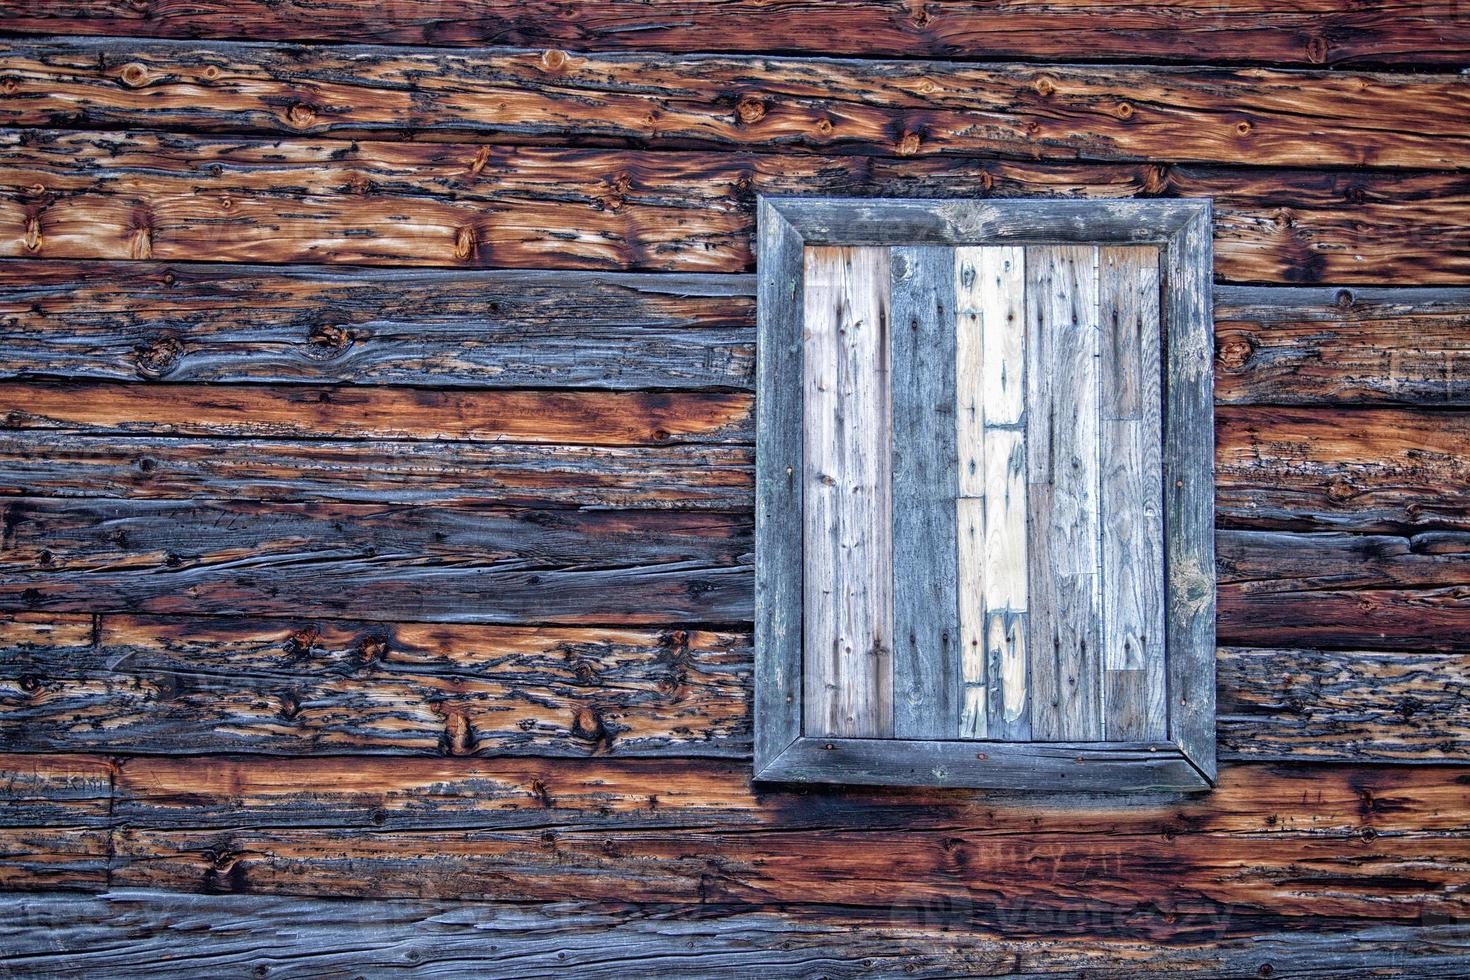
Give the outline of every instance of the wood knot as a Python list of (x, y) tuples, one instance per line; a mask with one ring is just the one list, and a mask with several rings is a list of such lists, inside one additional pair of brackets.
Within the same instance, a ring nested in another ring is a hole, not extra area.
[(459, 228), (456, 234), (453, 252), (454, 258), (459, 261), (466, 261), (476, 254), (477, 246), (477, 235), (475, 229), (467, 227)]
[(152, 258), (153, 246), (153, 238), (151, 228), (147, 227), (139, 227), (134, 229), (129, 242), (129, 257), (136, 260), (146, 260)]
[(440, 739), (440, 750), (446, 754), (454, 756), (464, 756), (472, 754), (475, 748), (475, 734), (467, 717), (460, 711), (451, 711), (445, 715), (445, 727)]
[(1333, 501), (1339, 503), (1347, 501), (1357, 496), (1357, 491), (1349, 481), (1340, 475), (1330, 480), (1327, 486), (1327, 496)]
[(1348, 289), (1340, 289), (1335, 296), (1335, 300), (1338, 307), (1342, 309), (1351, 309), (1355, 303), (1355, 298), (1353, 293)]
[(220, 70), (217, 66), (209, 65), (202, 71), (201, 76), (203, 80), (211, 82), (218, 80), (221, 74)]
[(1131, 104), (1126, 102), (1120, 102), (1115, 109), (1115, 115), (1120, 119), (1127, 120), (1132, 118), (1135, 110)]
[(161, 378), (175, 370), (184, 352), (183, 344), (175, 338), (165, 337), (136, 347), (134, 351), (134, 362), (139, 375), (147, 379), (153, 380)]
[(152, 77), (146, 66), (137, 62), (126, 64), (120, 71), (120, 79), (126, 85), (133, 88), (140, 88), (150, 83)]
[(481, 146), (478, 149), (475, 156), (470, 165), (470, 175), (478, 177), (488, 164), (491, 157), (491, 150), (489, 146)]
[(26, 222), (24, 240), (25, 248), (29, 251), (35, 252), (40, 250), (44, 242), (39, 218), (31, 215)]
[(1307, 60), (1314, 64), (1324, 64), (1329, 56), (1329, 44), (1326, 38), (1320, 35), (1314, 35), (1307, 39), (1304, 47)]
[(349, 330), (339, 325), (331, 324), (316, 324), (311, 327), (307, 337), (308, 345), (307, 354), (316, 359), (327, 359), (338, 356), (352, 346), (353, 338)]
[(1222, 334), (1218, 341), (1217, 362), (1221, 368), (1227, 371), (1239, 371), (1248, 363), (1256, 348), (1251, 337), (1243, 334)]
[(906, 157), (915, 155), (918, 151), (920, 146), (920, 138), (918, 134), (907, 131), (899, 141), (896, 147), (896, 151), (897, 155)]
[(1235, 132), (1240, 137), (1246, 137), (1252, 132), (1253, 126), (1251, 122), (1247, 120), (1240, 120), (1235, 126)]
[(824, 137), (830, 137), (834, 130), (834, 126), (830, 119), (823, 118), (817, 122), (816, 127), (818, 133)]
[(1043, 98), (1048, 98), (1054, 94), (1057, 90), (1057, 84), (1049, 77), (1044, 75), (1037, 78), (1033, 85), (1034, 90)]
[(6, 77), (0, 83), (0, 93), (8, 96), (17, 94), (20, 89), (20, 85), (17, 79), (10, 77)]
[(574, 710), (570, 732), (573, 738), (599, 744), (610, 742), (610, 736), (600, 712), (590, 707), (579, 707)]
[(564, 68), (567, 61), (567, 56), (565, 52), (557, 49), (549, 49), (543, 53), (540, 60), (543, 68), (548, 71), (557, 72)]
[(313, 126), (317, 120), (317, 111), (313, 106), (303, 103), (295, 103), (287, 110), (286, 121), (289, 126), (298, 129), (303, 129)]
[(758, 97), (749, 95), (740, 99), (736, 109), (736, 114), (739, 122), (748, 125), (758, 122), (765, 116), (767, 111), (765, 103)]
[(318, 628), (314, 626), (308, 626), (292, 632), (282, 644), (282, 650), (290, 657), (297, 658), (309, 656), (319, 639), (320, 635)]
[(1158, 194), (1163, 192), (1167, 189), (1169, 182), (1169, 168), (1161, 165), (1151, 165), (1145, 170), (1144, 191), (1149, 194)]

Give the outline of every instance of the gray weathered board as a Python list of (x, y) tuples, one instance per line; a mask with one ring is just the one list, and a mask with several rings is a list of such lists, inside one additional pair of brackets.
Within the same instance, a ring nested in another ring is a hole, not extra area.
[(1214, 779), (1214, 637), (1210, 209), (1207, 201), (856, 201), (763, 198), (761, 206), (757, 450), (757, 775), (769, 780), (1022, 787), (1205, 788)]

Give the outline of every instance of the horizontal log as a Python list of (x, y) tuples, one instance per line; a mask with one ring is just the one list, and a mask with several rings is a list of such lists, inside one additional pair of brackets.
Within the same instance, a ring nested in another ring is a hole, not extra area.
[[(38, 973), (193, 978), (203, 969), (233, 976), (259, 967), (265, 948), (303, 974), (375, 976), (408, 968), (423, 974), (458, 973), (527, 980), (570, 971), (580, 977), (621, 979), (634, 965), (677, 963), (680, 974), (724, 979), (766, 974), (800, 978), (889, 974), (909, 977), (1082, 975), (1099, 980), (1258, 975), (1267, 966), (1275, 977), (1320, 973), (1428, 980), (1461, 977), (1465, 950), (1462, 931), (1449, 924), (1349, 926), (1339, 931), (1267, 933), (1173, 942), (1063, 935), (1014, 937), (930, 912), (875, 914), (762, 907), (691, 909), (677, 906), (471, 904), (430, 900), (321, 900), (281, 896), (193, 895), (143, 890), (114, 890), (95, 897), (52, 894), (19, 895), (0, 907), (0, 930), (13, 954)], [(1083, 924), (1036, 922), (1037, 929)]]
[(7, 432), (0, 428), (0, 495), (149, 499), (214, 497), (266, 501), (326, 500), (378, 504), (501, 505), (539, 507), (712, 510), (736, 511), (750, 509), (754, 448), (747, 446), (604, 447), (400, 441), (197, 439), (129, 435), (89, 436), (67, 431)]
[(1325, 409), (1319, 406), (1249, 407), (1231, 405), (1216, 410), (1216, 505), (1220, 524), (1233, 527), (1349, 529), (1361, 531), (1470, 530), (1470, 413), (1396, 409)]
[(1371, 404), (1395, 403), (1434, 406), (1470, 406), (1470, 291), (1459, 289), (1375, 289), (1219, 287), (1215, 292), (1215, 393), (1218, 402), (1236, 404)]
[[(576, 900), (689, 903), (813, 903), (887, 909), (911, 906), (963, 908), (982, 924), (994, 924), (1008, 910), (1022, 908), (1047, 916), (1094, 915), (1120, 924), (1145, 908), (1149, 922), (1128, 921), (1127, 931), (1188, 929), (1202, 918), (1240, 917), (1308, 926), (1318, 919), (1371, 919), (1405, 922), (1466, 915), (1467, 901), (1460, 888), (1470, 870), (1470, 842), (1464, 834), (1394, 834), (1329, 837), (1285, 833), (1240, 835), (1177, 831), (1173, 834), (1025, 834), (1001, 839), (983, 829), (770, 831), (667, 828), (638, 831), (529, 829), (393, 831), (322, 828), (158, 829), (126, 825), (115, 832), (113, 886), (212, 892), (481, 899), (539, 902)], [(1305, 819), (1313, 807), (1308, 790), (1299, 815)]]
[[(446, 387), (753, 388), (755, 314), (752, 278), (739, 275), (661, 275), (516, 271), (287, 268), (175, 263), (49, 261), (0, 259), (0, 377), (235, 382), (397, 384)], [(1470, 289), (1368, 289), (1219, 286), (1216, 298), (1216, 398), (1222, 404), (1343, 404), (1470, 405)]]
[(305, 503), (52, 500), (12, 498), (0, 504), (6, 534), (0, 554), (0, 610), (23, 611), (294, 615), (300, 611), (369, 619), (494, 623), (730, 623), (751, 618), (750, 516), (649, 511), (549, 511)]
[[(0, 827), (13, 828), (76, 827), (107, 827), (112, 818), (113, 781), (117, 768), (107, 760), (93, 756), (36, 754), (32, 755), (6, 755), (0, 763)], [(31, 624), (33, 631), (49, 633), (48, 642), (56, 646), (65, 642), (72, 633), (91, 633), (91, 616)], [(0, 619), (0, 636), (4, 636), (4, 662), (8, 664), (17, 629)]]
[(695, 145), (906, 156), (934, 154), (1016, 156), (1025, 159), (1141, 160), (1295, 166), (1458, 167), (1470, 153), (1470, 130), (1463, 107), (1470, 81), (1457, 75), (1274, 71), (1261, 69), (1034, 66), (631, 53), (575, 55), (513, 48), (438, 51), (352, 46), (292, 49), (252, 44), (72, 39), (0, 41), (0, 68), (9, 83), (0, 123), (8, 126), (364, 136), (409, 132), (418, 138), (676, 147)]
[(683, 630), (648, 631), (323, 623), (106, 617), (83, 635), (58, 633), (44, 616), (0, 618), (0, 742), (17, 749), (46, 745), (134, 752), (382, 753), (585, 755), (705, 754), (749, 755), (750, 637)]
[(1219, 652), (1217, 724), (1221, 757), (1237, 759), (1287, 759), (1304, 762), (1320, 753), (1332, 760), (1354, 757), (1367, 761), (1420, 761), (1466, 759), (1470, 751), (1470, 654), (1353, 652), (1230, 648)]
[(628, 446), (685, 442), (750, 443), (752, 396), (746, 393), (694, 392), (480, 391), (357, 386), (197, 385), (154, 386), (107, 383), (82, 384), (0, 381), (0, 424), (3, 428), (186, 435), (310, 438), (450, 440), (604, 446)]
[(107, 829), (80, 827), (0, 827), (0, 891), (33, 890), (63, 890), (100, 891), (107, 887), (111, 834)]
[(0, 260), (0, 377), (53, 377), (184, 382), (355, 383), (444, 387), (753, 388), (754, 286), (748, 277), (473, 271), (434, 272), (319, 268), (286, 269), (154, 263), (88, 264)]
[[(398, 624), (313, 619), (245, 620), (103, 616), (94, 630), (91, 618), (39, 613), (0, 618), (0, 734), (13, 750), (316, 755), (347, 752), (387, 754), (747, 756), (750, 749), (751, 638), (748, 631), (570, 629)], [(1470, 745), (1465, 674), (1470, 661), (1462, 654), (1221, 648), (1219, 655), (1219, 746), (1222, 758), (1426, 763), (1462, 759)]]
[[(1130, 796), (925, 789), (823, 787), (819, 792), (764, 784), (752, 792), (748, 764), (734, 761), (663, 759), (561, 761), (358, 757), (325, 759), (227, 757), (206, 759), (148, 756), (125, 759), (118, 766), (114, 806), (118, 823), (155, 828), (308, 827), (397, 830), (470, 829), (644, 830), (680, 826), (694, 830), (885, 831), (953, 829), (1004, 838), (1057, 833), (1155, 835), (1190, 833), (1226, 835), (1286, 834), (1340, 838), (1378, 834), (1464, 834), (1470, 827), (1463, 805), (1469, 775), (1463, 766), (1399, 767), (1229, 765), (1221, 768), (1219, 785), (1208, 795), (1140, 794)], [(23, 757), (0, 757), (0, 770), (25, 763)]]
[(1455, 652), (1470, 650), (1470, 536), (1463, 532), (1433, 532), (1411, 536), (1235, 531), (1217, 533), (1218, 603), (1217, 635), (1221, 643), (1257, 647), (1276, 645), (1379, 648)]
[(0, 135), (0, 255), (29, 258), (310, 262), (381, 265), (741, 272), (751, 269), (755, 193), (918, 197), (1117, 196), (1210, 197), (1216, 201), (1216, 274), (1225, 281), (1308, 283), (1452, 284), (1470, 281), (1470, 251), (1462, 230), (1470, 220), (1470, 173), (1255, 169), (1147, 164), (1052, 164), (963, 157), (880, 158), (752, 153), (520, 148), (478, 144), (218, 138), (149, 134), (88, 134), (30, 130)]
[(762, 0), (679, 0), (650, 6), (643, 0), (575, 0), (529, 15), (516, 0), (471, 0), (447, 6), (442, 0), (397, 0), (368, 6), (348, 0), (280, 3), (275, 0), (204, 0), (143, 6), (91, 0), (3, 0), (0, 17), (12, 31), (182, 38), (217, 38), (456, 45), (507, 44), (552, 48), (770, 52), (899, 56), (1008, 57), (1070, 60), (1271, 61), (1300, 64), (1388, 63), (1460, 65), (1470, 60), (1470, 31), (1463, 8), (1452, 0), (1348, 6), (1337, 0), (1300, 0), (1287, 8), (1267, 0), (1234, 0), (1204, 8), (1184, 0), (1152, 0), (1123, 4), (1103, 0), (1076, 0), (1045, 4), (979, 4), (965, 0), (930, 0), (920, 9), (899, 0), (853, 0), (836, 9), (822, 0), (800, 0), (773, 5)]

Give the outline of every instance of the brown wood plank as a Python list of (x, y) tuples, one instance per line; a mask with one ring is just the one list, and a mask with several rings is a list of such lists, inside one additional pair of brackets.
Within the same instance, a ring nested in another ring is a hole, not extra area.
[(410, 132), (417, 138), (675, 147), (697, 145), (908, 156), (933, 154), (1017, 156), (1028, 159), (1150, 160), (1278, 165), (1455, 168), (1470, 154), (1470, 127), (1463, 107), (1470, 82), (1457, 75), (1286, 72), (1255, 69), (960, 65), (940, 62), (876, 62), (632, 53), (565, 56), (549, 65), (545, 50), (498, 48), (452, 52), (348, 46), (283, 50), (263, 45), (70, 39), (0, 41), (0, 68), (9, 82), (0, 125), (81, 129), (135, 128), (350, 136)]
[(891, 520), (891, 410), (889, 384), (890, 257), (888, 248), (806, 248), (803, 370), (804, 410), (803, 609), (804, 697), (803, 732), (814, 735), (891, 736), (893, 729), (893, 544)]
[(1303, 406), (1275, 407), (1221, 406), (1216, 425), (1217, 515), (1222, 525), (1240, 527), (1288, 527), (1392, 531), (1446, 528), (1470, 530), (1470, 414), (1385, 408), (1339, 409)]
[[(141, 7), (119, 2), (3, 0), (0, 17), (14, 31), (152, 37), (397, 43), (453, 46), (499, 44), (590, 50), (626, 48), (665, 51), (798, 51), (821, 55), (1008, 57), (1077, 60), (1251, 61), (1296, 64), (1392, 63), (1461, 65), (1470, 60), (1470, 30), (1455, 0), (1348, 7), (1337, 0), (1304, 0), (1285, 8), (1268, 0), (1235, 0), (1203, 9), (1187, 0), (1120, 3), (1109, 0), (1069, 0), (1065, 3), (982, 5), (962, 0), (932, 0), (919, 10), (894, 0), (856, 0), (836, 9), (821, 0), (800, 0), (774, 5), (756, 0), (678, 0), (651, 7), (640, 0), (574, 0), (530, 17), (516, 0), (470, 0), (447, 7), (441, 0), (400, 0), (367, 8), (350, 0), (282, 4), (268, 0), (206, 0)], [(545, 55), (547, 71), (556, 71), (566, 60), (556, 50)]]
[(401, 271), (135, 263), (75, 265), (42, 261), (0, 260), (0, 375), (182, 382), (344, 383), (448, 387), (749, 388), (753, 387), (754, 303), (752, 282), (743, 276), (693, 277), (521, 271)]
[[(627, 269), (734, 272), (750, 269), (755, 193), (911, 196), (1208, 196), (1216, 199), (1216, 275), (1226, 281), (1414, 284), (1470, 282), (1470, 253), (1461, 231), (1470, 220), (1470, 174), (1115, 164), (1030, 163), (979, 158), (915, 157), (901, 160), (813, 155), (515, 148), (479, 145), (221, 138), (29, 131), (0, 137), (7, 165), (0, 169), (0, 254), (17, 257), (352, 263), (415, 266)], [(547, 227), (570, 232), (548, 238)]]
[[(1308, 926), (1320, 919), (1369, 919), (1388, 922), (1464, 916), (1467, 902), (1460, 888), (1470, 867), (1470, 842), (1464, 833), (1322, 835), (1285, 832), (1239, 835), (1194, 832), (1181, 826), (1171, 833), (1048, 834), (1039, 841), (1033, 833), (998, 839), (983, 827), (934, 831), (772, 830), (761, 833), (674, 828), (621, 832), (605, 828), (388, 831), (327, 828), (156, 829), (133, 824), (116, 832), (113, 887), (167, 888), (184, 891), (547, 901), (584, 900), (714, 904), (755, 902), (810, 903), (889, 909), (911, 905), (960, 904), (983, 926), (1016, 906), (1044, 916), (1096, 915), (1138, 930), (1140, 909), (1160, 910), (1147, 918), (1149, 932), (1159, 937), (1197, 927), (1197, 920), (1240, 917)], [(1306, 791), (1301, 808), (1283, 814), (1295, 822), (1311, 819), (1313, 793)]]
[(567, 511), (228, 501), (57, 500), (12, 497), (0, 505), (6, 531), (0, 553), (0, 610), (295, 615), (303, 610), (353, 618), (484, 623), (727, 623), (751, 620), (750, 516), (650, 511)]
[(1219, 402), (1238, 404), (1416, 404), (1430, 406), (1470, 406), (1470, 292), (1453, 289), (1366, 289), (1221, 287), (1215, 291), (1216, 395)]
[(6, 428), (173, 435), (446, 440), (624, 446), (685, 442), (750, 442), (752, 395), (745, 393), (699, 392), (474, 391), (362, 386), (178, 385), (159, 387), (138, 384), (27, 382), (0, 382), (0, 418)]
[(297, 621), (205, 620), (103, 616), (93, 640), (91, 616), (81, 637), (36, 636), (38, 617), (0, 623), (0, 738), (9, 748), (159, 752), (263, 752), (289, 755), (341, 753), (539, 755), (748, 754), (750, 745), (749, 636), (685, 630), (567, 629)]
[[(0, 755), (0, 891), (41, 889), (99, 891), (106, 889), (115, 766), (106, 759), (88, 755)], [(58, 617), (48, 620), (14, 621), (0, 615), (1, 646), (9, 648), (13, 642), (68, 643), (90, 634), (91, 617)], [(18, 748), (5, 739), (6, 753)], [(0, 693), (0, 704), (10, 700)]]
[(132, 434), (80, 435), (72, 431), (6, 431), (0, 426), (0, 495), (125, 498), (134, 499), (205, 498), (300, 501), (309, 499), (381, 504), (495, 505), (541, 507), (708, 510), (733, 511), (749, 509), (754, 452), (749, 446), (691, 445), (618, 447), (418, 441), (158, 437)]

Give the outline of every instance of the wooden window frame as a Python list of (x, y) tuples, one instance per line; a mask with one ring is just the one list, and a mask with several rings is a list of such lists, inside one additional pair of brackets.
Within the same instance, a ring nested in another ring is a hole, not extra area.
[[(1212, 205), (1208, 199), (980, 200), (858, 199), (761, 196), (758, 201), (758, 298), (754, 774), (758, 781), (1084, 791), (1190, 791), (1208, 789), (1215, 783), (1215, 619), (1213, 437)], [(802, 547), (804, 246), (1151, 244), (1160, 247), (1163, 390), (1163, 442), (1168, 739), (1155, 742), (1023, 742), (811, 737), (802, 733)]]

